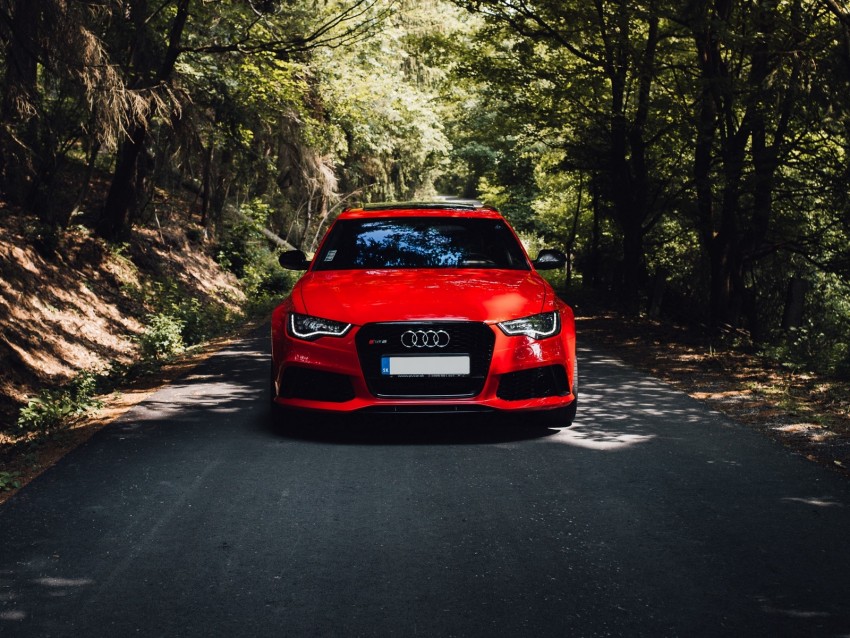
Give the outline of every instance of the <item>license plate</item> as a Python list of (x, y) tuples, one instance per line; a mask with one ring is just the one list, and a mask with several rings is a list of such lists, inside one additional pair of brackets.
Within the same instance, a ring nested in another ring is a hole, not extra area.
[(470, 358), (467, 354), (457, 356), (425, 356), (421, 357), (411, 356), (383, 356), (381, 362), (382, 376), (468, 376), (470, 372)]

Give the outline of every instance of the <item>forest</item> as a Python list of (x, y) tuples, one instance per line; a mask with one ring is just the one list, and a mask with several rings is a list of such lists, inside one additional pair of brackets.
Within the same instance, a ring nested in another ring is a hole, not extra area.
[(159, 226), (158, 205), (176, 192), (188, 202), (181, 221), (207, 240), (218, 260), (239, 276), (274, 281), (274, 251), (285, 245), (312, 251), (335, 215), (347, 206), (376, 201), (428, 199), (440, 194), (479, 199), (500, 209), (519, 230), (532, 255), (541, 246), (561, 248), (570, 256), (566, 285), (613, 293), (624, 313), (658, 315), (732, 334), (783, 362), (845, 377), (850, 374), (850, 7), (841, 0), (557, 0), (39, 0), (0, 0), (0, 191), (5, 204), (32, 216), (46, 252), (70, 227), (83, 227), (108, 244), (120, 244), (132, 228)]

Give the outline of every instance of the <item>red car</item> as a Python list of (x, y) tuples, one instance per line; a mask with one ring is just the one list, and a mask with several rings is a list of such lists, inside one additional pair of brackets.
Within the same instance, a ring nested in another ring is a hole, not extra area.
[(577, 407), (577, 372), (573, 312), (536, 271), (564, 266), (564, 253), (544, 249), (532, 263), (511, 227), (497, 210), (476, 205), (441, 203), (372, 205), (343, 212), (329, 230), (311, 263), (301, 251), (284, 252), (279, 259), (285, 268), (307, 271), (286, 299), (272, 312), (271, 394), (273, 408), (291, 408), (343, 413), (358, 411), (397, 412), (534, 412), (555, 425), (570, 426)]

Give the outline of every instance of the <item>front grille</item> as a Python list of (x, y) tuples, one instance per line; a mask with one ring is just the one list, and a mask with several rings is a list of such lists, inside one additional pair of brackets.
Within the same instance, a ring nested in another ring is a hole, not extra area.
[(498, 398), (510, 401), (522, 400), (555, 396), (565, 396), (570, 393), (565, 367), (558, 365), (553, 365), (504, 374), (501, 378), (497, 392)]
[[(361, 365), (368, 389), (374, 396), (391, 398), (467, 398), (476, 396), (482, 391), (489, 370), (495, 339), (492, 329), (482, 322), (402, 322), (366, 324), (358, 331), (356, 342)], [(381, 367), (382, 356), (422, 356), (439, 355), (470, 355), (470, 374), (466, 376), (434, 376), (394, 377), (383, 375)], [(402, 336), (410, 331), (444, 331), (451, 337), (446, 347), (406, 347), (402, 342)]]
[(303, 367), (293, 366), (285, 369), (281, 379), (280, 388), (280, 397), (340, 403), (351, 400), (355, 397), (354, 391), (350, 378), (345, 375), (321, 371)]

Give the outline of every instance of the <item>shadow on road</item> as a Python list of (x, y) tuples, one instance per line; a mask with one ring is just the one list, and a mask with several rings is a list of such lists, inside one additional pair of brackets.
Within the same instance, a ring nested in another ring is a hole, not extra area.
[(494, 415), (440, 414), (355, 415), (333, 416), (293, 413), (274, 418), (270, 414), (266, 423), (267, 430), (275, 436), (323, 444), (388, 446), (395, 445), (458, 445), (503, 443), (544, 438), (558, 434), (559, 429)]
[(309, 412), (284, 412), (266, 417), (266, 430), (275, 436), (296, 440), (345, 445), (460, 445), (505, 443), (544, 438), (558, 434), (560, 430), (541, 423), (536, 423), (527, 415), (513, 417), (487, 413), (479, 414), (364, 414), (326, 415)]

